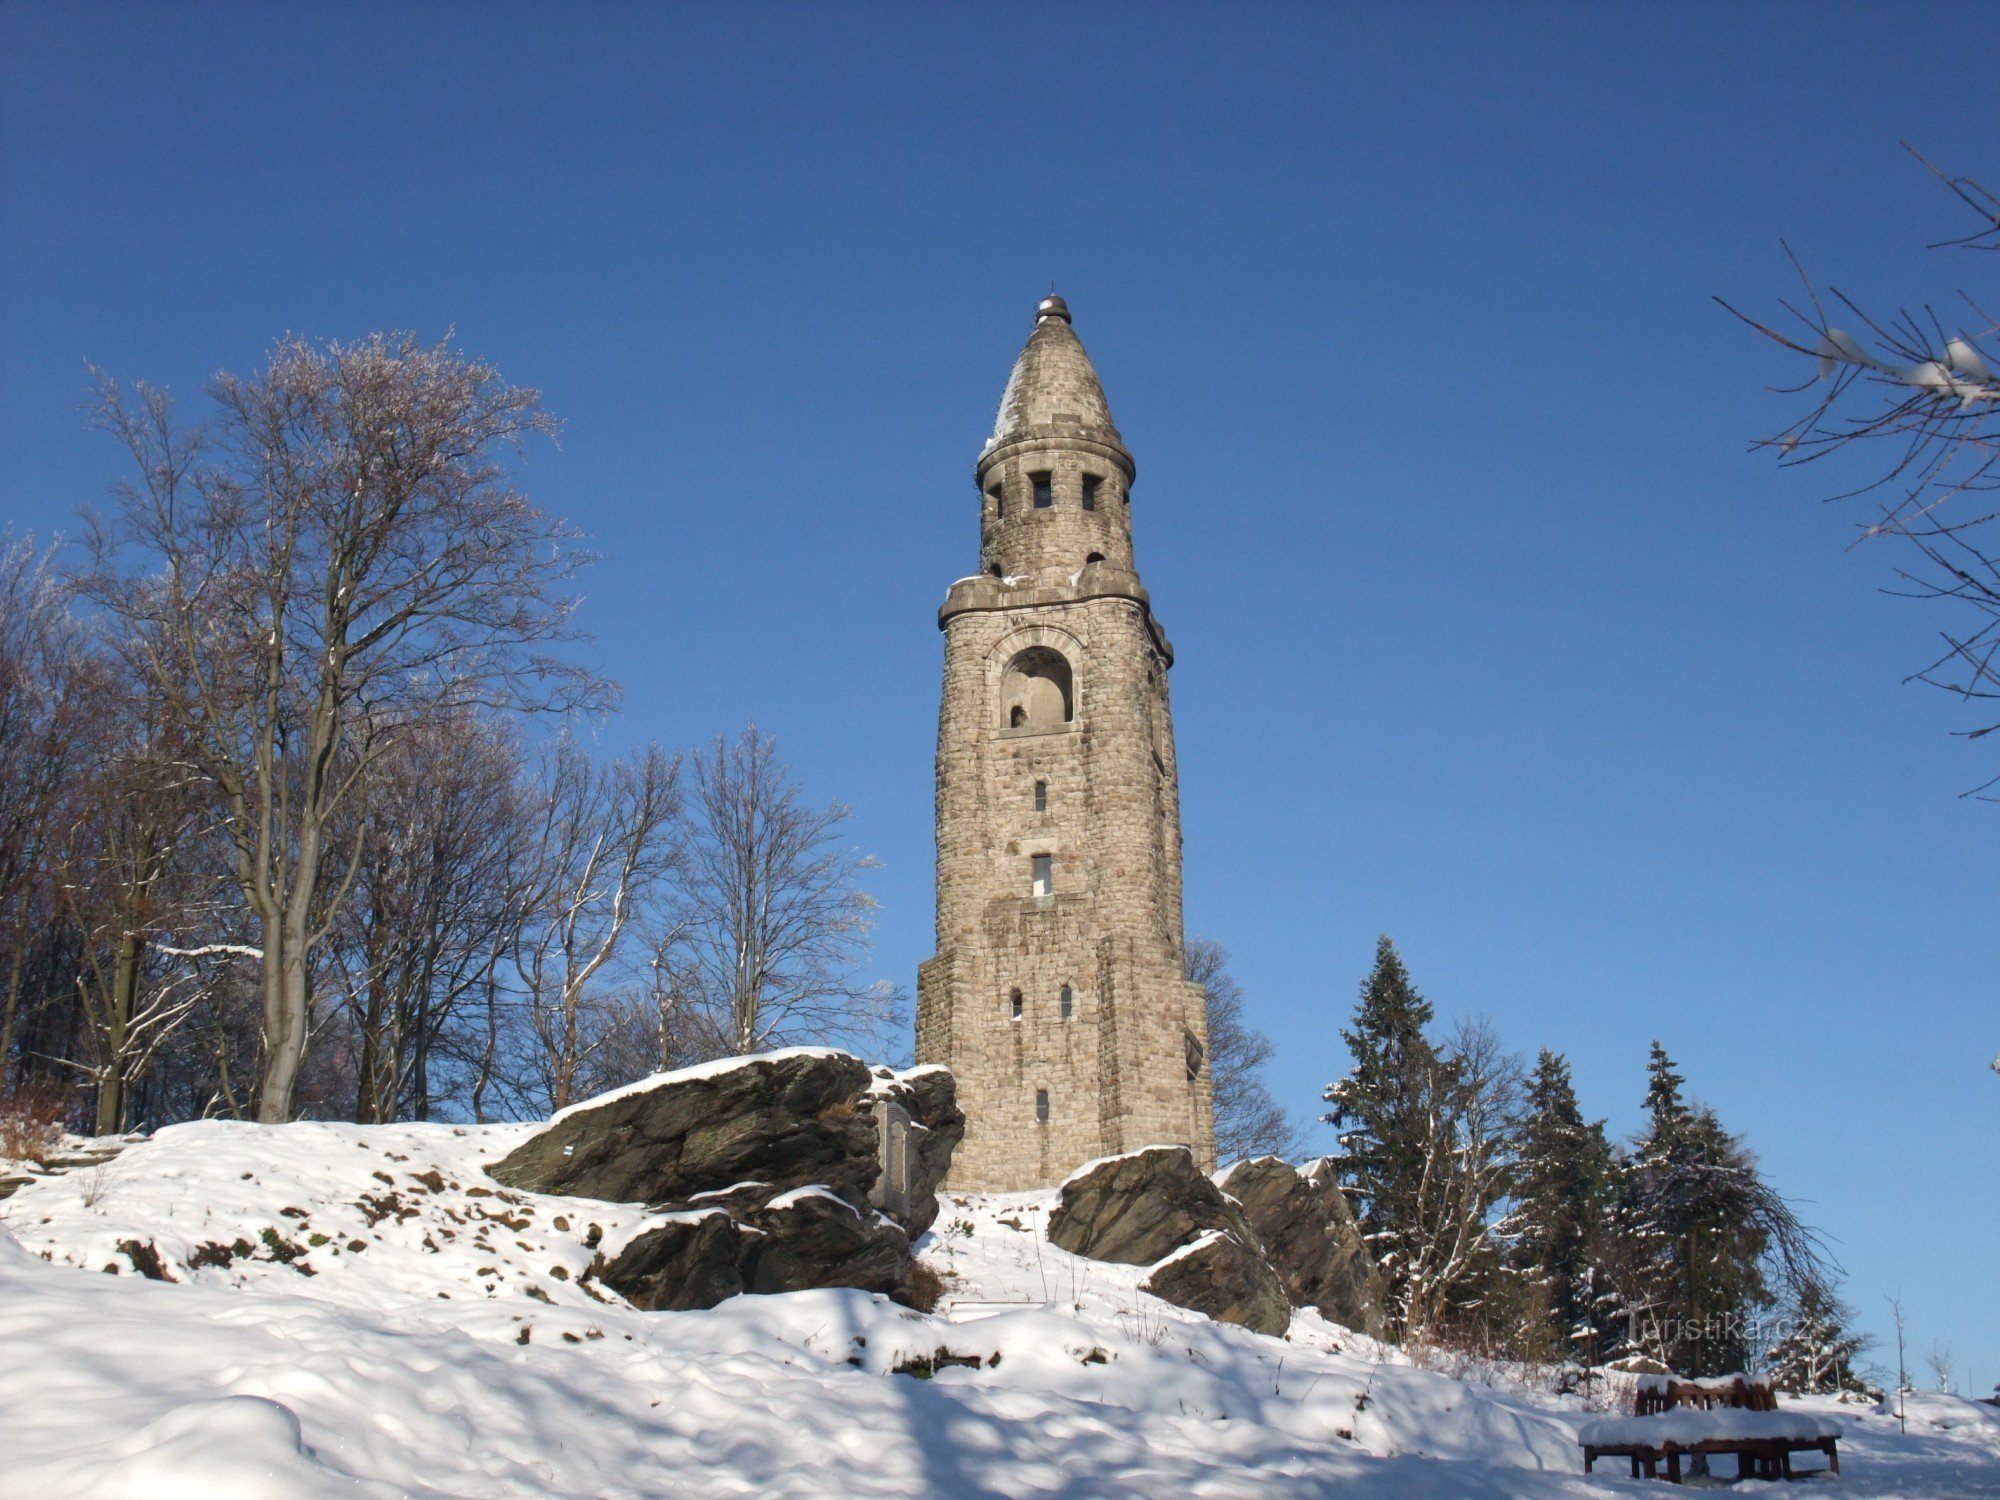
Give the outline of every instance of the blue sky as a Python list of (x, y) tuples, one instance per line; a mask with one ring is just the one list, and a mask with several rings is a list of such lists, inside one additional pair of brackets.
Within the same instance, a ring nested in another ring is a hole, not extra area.
[(852, 802), (856, 840), (881, 856), (880, 970), (908, 984), (931, 943), (931, 781), (943, 587), (976, 565), (975, 457), (1040, 293), (1065, 294), (1141, 470), (1133, 501), (1140, 567), (1174, 642), (1190, 929), (1224, 941), (1277, 1053), (1270, 1084), (1302, 1116), (1345, 1062), (1338, 1035), (1379, 931), (1392, 934), (1441, 1014), (1487, 1013), (1511, 1045), (1568, 1052), (1587, 1108), (1631, 1129), (1653, 1036), (1836, 1244), (1865, 1323), (1884, 1330), (1886, 1292), (1905, 1292), (1915, 1347), (1948, 1342), (1979, 1390), (1998, 1378), (1995, 1008), (1996, 811), (1957, 796), (1994, 770), (1944, 696), (1901, 680), (1924, 660), (1939, 622), (1878, 592), (1896, 558), (1848, 546), (1856, 511), (1820, 503), (1834, 476), (1780, 472), (1745, 446), (1789, 417), (1792, 368), (1709, 299), (1767, 309), (1790, 287), (1780, 237), (1835, 285), (1885, 307), (1990, 283), (1992, 260), (1923, 250), (1961, 223), (1898, 139), (1990, 180), (1993, 143), (1946, 106), (1994, 77), (2000, 34), (1941, 11), (1883, 6), (114, 6), (0, 4), (0, 523), (46, 535), (104, 492), (118, 456), (84, 428), (85, 360), (192, 395), (215, 369), (252, 367), (275, 335), (449, 330), (568, 420), (527, 470), (535, 494), (597, 538), (586, 618), (627, 702), (603, 742), (686, 744), (756, 719), (819, 795)]

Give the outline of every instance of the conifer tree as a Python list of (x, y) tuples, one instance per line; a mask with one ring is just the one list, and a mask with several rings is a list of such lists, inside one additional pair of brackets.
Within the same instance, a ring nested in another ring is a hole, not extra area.
[(1793, 1301), (1789, 1331), (1769, 1350), (1768, 1361), (1772, 1381), (1778, 1389), (1793, 1394), (1865, 1393), (1868, 1387), (1854, 1369), (1854, 1362), (1865, 1346), (1865, 1339), (1848, 1331), (1852, 1313), (1829, 1288), (1809, 1283)]
[(1322, 1098), (1333, 1107), (1323, 1119), (1339, 1128), (1339, 1160), (1345, 1185), (1355, 1204), (1358, 1222), (1385, 1274), (1390, 1274), (1406, 1224), (1405, 1212), (1415, 1198), (1424, 1165), (1429, 1077), (1440, 1061), (1424, 1030), (1433, 1019), (1433, 1008), (1416, 989), (1389, 936), (1379, 937), (1374, 967), (1362, 986), (1353, 1025), (1340, 1032), (1354, 1061), (1348, 1076), (1329, 1086)]
[(1745, 1143), (1725, 1129), (1712, 1110), (1686, 1102), (1683, 1079), (1657, 1040), (1648, 1065), (1647, 1124), (1619, 1170), (1613, 1246), (1607, 1259), (1631, 1317), (1634, 1351), (1651, 1355), (1684, 1374), (1716, 1374), (1745, 1367), (1755, 1351), (1755, 1314), (1774, 1301), (1766, 1268), (1773, 1268), (1794, 1293), (1824, 1282), (1827, 1266), (1817, 1238), (1763, 1179)]
[(1511, 1174), (1514, 1124), (1519, 1102), (1520, 1068), (1482, 1021), (1462, 1022), (1441, 1046), (1425, 1034), (1433, 1009), (1415, 988), (1391, 941), (1380, 939), (1374, 968), (1363, 985), (1353, 1025), (1342, 1032), (1354, 1062), (1349, 1074), (1326, 1089), (1327, 1121), (1341, 1128), (1336, 1164), (1389, 1292), (1389, 1322), (1398, 1335), (1427, 1340), (1462, 1335), (1493, 1318), (1485, 1294), (1498, 1268), (1492, 1217)]
[(1578, 1105), (1569, 1064), (1561, 1054), (1543, 1048), (1529, 1083), (1520, 1136), (1514, 1207), (1504, 1227), (1509, 1241), (1509, 1268), (1524, 1281), (1529, 1294), (1522, 1302), (1545, 1322), (1548, 1337), (1537, 1339), (1525, 1329), (1524, 1350), (1530, 1357), (1576, 1354), (1593, 1363), (1598, 1352), (1596, 1260), (1608, 1205), (1613, 1156), (1601, 1122), (1585, 1122)]

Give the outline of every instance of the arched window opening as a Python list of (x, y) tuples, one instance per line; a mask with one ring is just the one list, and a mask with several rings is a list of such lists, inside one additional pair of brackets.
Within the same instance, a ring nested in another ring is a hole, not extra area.
[(1024, 1001), (1022, 991), (1016, 987), (1011, 994), (1011, 1019), (1016, 1022), (1022, 1021), (1024, 1013)]
[(990, 566), (989, 571), (990, 575), (996, 579), (1004, 576), (1001, 564), (995, 563)]
[(1097, 552), (1092, 552), (1087, 555), (1085, 562), (1086, 566), (1096, 563), (1100, 563), (1105, 560), (1104, 554)]
[(1046, 781), (1037, 781), (1034, 785), (1034, 811), (1039, 812), (1046, 812), (1048, 804), (1048, 789)]
[(1049, 1092), (1045, 1089), (1039, 1089), (1036, 1094), (1036, 1118), (1038, 1123), (1047, 1124), (1050, 1118), (1050, 1103)]
[(1060, 1018), (1068, 1021), (1073, 1015), (1073, 991), (1069, 985), (1063, 985), (1060, 991)]
[(1032, 647), (1017, 655), (1007, 669), (1003, 683), (1003, 702), (1009, 727), (1053, 728), (1073, 720), (1073, 677), (1068, 661), (1059, 653), (1046, 647)]

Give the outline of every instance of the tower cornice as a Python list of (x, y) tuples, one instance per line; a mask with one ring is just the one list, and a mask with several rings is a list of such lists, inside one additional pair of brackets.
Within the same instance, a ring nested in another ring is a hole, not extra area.
[(993, 441), (981, 452), (975, 466), (976, 483), (983, 488), (990, 473), (1007, 461), (1049, 452), (1086, 453), (1107, 459), (1121, 469), (1129, 486), (1136, 478), (1136, 461), (1120, 441), (1106, 439), (1101, 433), (1066, 425), (1049, 426), (1014, 432), (1003, 440)]

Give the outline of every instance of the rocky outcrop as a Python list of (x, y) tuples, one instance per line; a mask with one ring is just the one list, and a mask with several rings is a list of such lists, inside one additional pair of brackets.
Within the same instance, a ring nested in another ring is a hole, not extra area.
[(727, 1211), (716, 1209), (674, 1214), (630, 1242), (616, 1258), (597, 1272), (595, 1278), (641, 1309), (667, 1311), (709, 1308), (745, 1289), (742, 1271), (744, 1229)]
[(598, 1279), (644, 1309), (707, 1308), (735, 1294), (850, 1286), (907, 1299), (913, 1270), (910, 1241), (937, 1217), (936, 1191), (965, 1127), (949, 1070), (933, 1066), (899, 1074), (826, 1049), (787, 1049), (664, 1074), (572, 1107), (488, 1170), (496, 1179), (523, 1190), (651, 1204), (661, 1217), (598, 1271)]
[(1267, 1335), (1282, 1336), (1290, 1326), (1291, 1310), (1285, 1288), (1254, 1242), (1247, 1244), (1227, 1231), (1213, 1230), (1158, 1263), (1141, 1289), (1172, 1303)]
[(1208, 1230), (1220, 1230), (1253, 1247), (1257, 1238), (1240, 1209), (1199, 1169), (1186, 1146), (1157, 1146), (1088, 1163), (1062, 1184), (1060, 1204), (1050, 1216), (1047, 1233), (1052, 1242), (1071, 1253), (1124, 1264), (1149, 1265), (1188, 1245)]
[(826, 1287), (853, 1287), (908, 1300), (912, 1263), (909, 1240), (903, 1229), (871, 1210), (860, 1210), (826, 1189), (811, 1186), (775, 1195), (764, 1205), (741, 1207), (740, 1218), (721, 1206), (671, 1213), (656, 1227), (643, 1232), (597, 1273), (597, 1279), (639, 1308), (662, 1311), (707, 1308), (741, 1292), (767, 1294)]
[(1315, 1308), (1331, 1321), (1378, 1336), (1382, 1333), (1384, 1289), (1346, 1198), (1335, 1179), (1331, 1164), (1323, 1159), (1309, 1164), (1303, 1172), (1273, 1156), (1235, 1163), (1220, 1179), (1220, 1189), (1239, 1204), (1293, 1306)]
[(883, 1067), (874, 1069), (874, 1083), (860, 1104), (878, 1127), (878, 1156), (885, 1167), (869, 1197), (872, 1204), (904, 1226), (913, 1238), (928, 1229), (938, 1215), (937, 1194), (965, 1130), (965, 1116), (956, 1103), (955, 1081), (948, 1067), (929, 1065), (898, 1073)]
[(1282, 1281), (1267, 1262), (1262, 1245), (1242, 1209), (1199, 1169), (1185, 1146), (1160, 1146), (1087, 1164), (1062, 1185), (1060, 1203), (1050, 1217), (1047, 1234), (1058, 1247), (1090, 1258), (1154, 1267), (1142, 1289), (1175, 1304), (1265, 1333), (1282, 1334), (1289, 1325), (1290, 1307)]
[(873, 1081), (868, 1065), (848, 1054), (824, 1049), (799, 1048), (721, 1061), (654, 1077), (561, 1111), (543, 1129), (488, 1170), (508, 1186), (532, 1191), (625, 1202), (676, 1203), (708, 1190), (754, 1181), (780, 1189), (823, 1183), (851, 1202), (864, 1205), (878, 1174), (876, 1125), (859, 1104)]

